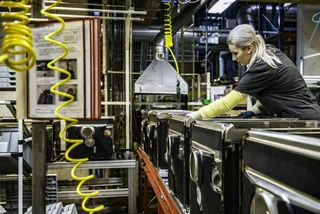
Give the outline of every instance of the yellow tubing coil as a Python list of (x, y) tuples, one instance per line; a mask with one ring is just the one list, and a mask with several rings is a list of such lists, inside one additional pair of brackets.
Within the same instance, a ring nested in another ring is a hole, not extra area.
[(66, 74), (67, 78), (59, 82), (51, 87), (50, 90), (51, 92), (60, 96), (67, 97), (70, 99), (59, 106), (55, 110), (55, 115), (60, 119), (65, 120), (68, 124), (59, 134), (60, 138), (68, 143), (72, 143), (73, 144), (66, 152), (65, 156), (66, 160), (72, 162), (76, 163), (71, 171), (71, 175), (73, 179), (79, 181), (76, 191), (79, 196), (84, 197), (82, 204), (82, 209), (86, 212), (92, 214), (96, 212), (100, 211), (105, 207), (102, 205), (94, 208), (90, 208), (86, 207), (86, 204), (90, 198), (100, 193), (98, 191), (94, 191), (90, 193), (85, 193), (81, 192), (81, 186), (87, 181), (93, 178), (95, 175), (91, 175), (84, 177), (75, 176), (75, 172), (78, 167), (85, 162), (88, 161), (88, 158), (76, 159), (70, 157), (69, 155), (70, 151), (83, 143), (83, 139), (71, 139), (65, 138), (63, 134), (72, 126), (78, 123), (78, 119), (66, 117), (59, 114), (59, 111), (70, 104), (74, 101), (74, 97), (72, 95), (55, 90), (60, 86), (66, 83), (71, 79), (71, 75), (68, 71), (54, 66), (54, 64), (58, 62), (68, 54), (68, 47), (62, 43), (50, 38), (60, 33), (65, 28), (65, 24), (64, 20), (47, 12), (55, 7), (60, 4), (61, 0), (58, 0), (57, 2), (42, 10), (41, 13), (45, 16), (53, 19), (58, 21), (62, 24), (60, 28), (50, 34), (46, 35), (44, 39), (48, 42), (52, 43), (61, 47), (64, 49), (64, 53), (59, 57), (53, 60), (48, 64), (48, 68), (55, 71)]
[[(33, 43), (32, 30), (27, 25), (29, 24), (29, 20), (26, 15), (29, 11), (27, 5), (29, 1), (25, 0), (20, 2), (6, 1), (0, 1), (0, 7), (7, 7), (10, 11), (12, 7), (21, 11), (15, 12), (4, 12), (1, 14), (1, 18), (14, 20), (14, 22), (3, 22), (3, 29), (6, 34), (3, 40), (2, 45), (2, 54), (0, 57), (0, 63), (4, 62), (6, 66), (15, 71), (22, 72), (28, 70), (34, 66), (36, 61), (36, 54), (33, 48)], [(17, 61), (14, 58), (15, 55), (19, 55), (23, 57), (21, 60)], [(19, 49), (16, 47), (20, 47)]]
[(166, 10), (165, 18), (164, 22), (165, 46), (170, 52), (174, 60), (176, 68), (177, 73), (179, 73), (179, 69), (177, 61), (175, 56), (171, 48), (173, 46), (172, 31), (171, 11), (171, 0), (168, 0), (170, 1), (164, 3), (166, 6), (165, 10)]

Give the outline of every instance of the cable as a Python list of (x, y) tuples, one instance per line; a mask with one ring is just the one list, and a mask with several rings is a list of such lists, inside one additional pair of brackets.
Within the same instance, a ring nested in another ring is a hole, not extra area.
[(171, 0), (168, 0), (170, 1), (163, 3), (168, 7), (165, 9), (167, 12), (165, 15), (164, 26), (165, 42), (165, 46), (170, 52), (174, 60), (176, 68), (177, 73), (179, 73), (179, 69), (177, 61), (175, 56), (171, 48), (173, 46), (172, 31), (171, 11)]
[(81, 192), (81, 186), (86, 182), (94, 177), (92, 174), (88, 176), (84, 177), (75, 176), (75, 172), (78, 167), (88, 160), (88, 158), (75, 159), (70, 157), (69, 154), (72, 150), (83, 143), (83, 139), (69, 139), (64, 137), (63, 134), (72, 126), (78, 123), (78, 119), (66, 117), (59, 114), (59, 111), (70, 104), (74, 101), (74, 97), (70, 94), (64, 93), (55, 89), (66, 83), (71, 79), (71, 73), (66, 70), (56, 67), (53, 65), (69, 54), (68, 53), (68, 47), (62, 43), (50, 38), (60, 33), (65, 27), (65, 23), (63, 19), (47, 12), (57, 6), (62, 0), (57, 0), (57, 2), (40, 11), (43, 15), (52, 19), (56, 20), (61, 23), (61, 27), (55, 31), (49, 34), (44, 37), (45, 41), (52, 43), (63, 48), (65, 52), (60, 56), (48, 63), (48, 68), (55, 71), (66, 74), (67, 78), (57, 83), (50, 88), (51, 92), (60, 96), (69, 98), (69, 100), (63, 103), (55, 109), (55, 115), (60, 119), (65, 120), (68, 124), (59, 134), (60, 138), (68, 143), (72, 143), (73, 145), (69, 147), (65, 154), (66, 160), (72, 162), (76, 163), (71, 171), (71, 175), (74, 180), (80, 181), (76, 189), (78, 195), (79, 195), (85, 198), (82, 202), (82, 209), (86, 212), (92, 214), (96, 212), (101, 211), (105, 207), (102, 205), (94, 208), (90, 208), (86, 207), (86, 204), (90, 198), (100, 193), (96, 191), (89, 193), (85, 193)]
[[(151, 199), (147, 206), (148, 208), (152, 203), (157, 197), (156, 195), (155, 197)], [(144, 211), (140, 214), (144, 214), (145, 211)]]
[(320, 17), (319, 18), (318, 20), (315, 20), (315, 17), (319, 15), (320, 16), (320, 12), (319, 12), (315, 14), (314, 14), (312, 18), (312, 20), (315, 24), (316, 22), (316, 27), (315, 27), (313, 32), (311, 36), (307, 46), (304, 53), (303, 58), (306, 54), (306, 53), (310, 46), (312, 40), (319, 25), (320, 21)]
[[(0, 1), (0, 7), (5, 7), (9, 9), (9, 12), (3, 12), (1, 15), (2, 18), (7, 19), (12, 19), (16, 21), (12, 22), (3, 22), (3, 29), (6, 34), (3, 39), (2, 46), (2, 54), (0, 57), (0, 63), (4, 62), (5, 65), (11, 69), (19, 72), (23, 72), (30, 69), (35, 65), (36, 59), (36, 54), (33, 48), (33, 43), (32, 30), (27, 26), (30, 22), (28, 17), (26, 15), (29, 11), (27, 5), (29, 2), (28, 0), (24, 0), (20, 2), (6, 1)], [(11, 8), (22, 9), (18, 12), (10, 12)], [(22, 56), (22, 59), (17, 61), (13, 56), (18, 56)]]
[(170, 52), (172, 56), (175, 63), (176, 70), (177, 74), (176, 79), (177, 77), (176, 84), (176, 91), (178, 99), (178, 102), (180, 102), (181, 89), (180, 88), (180, 81), (178, 76), (179, 72), (179, 69), (177, 61), (175, 56), (171, 48), (173, 46), (172, 31), (171, 11), (171, 0), (168, 0), (170, 1), (164, 3), (167, 7), (165, 10), (168, 12), (165, 14), (164, 27), (165, 46)]

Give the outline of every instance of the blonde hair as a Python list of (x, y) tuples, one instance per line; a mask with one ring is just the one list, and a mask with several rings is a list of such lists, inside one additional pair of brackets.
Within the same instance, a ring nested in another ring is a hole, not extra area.
[(270, 67), (275, 68), (277, 68), (277, 64), (275, 63), (282, 64), (280, 60), (274, 53), (269, 50), (267, 50), (265, 42), (261, 35), (257, 34), (252, 26), (248, 24), (241, 24), (234, 28), (229, 34), (227, 38), (227, 43), (233, 45), (234, 45), (239, 48), (243, 49), (247, 47), (252, 44), (254, 47), (252, 54), (251, 60), (247, 66), (247, 70), (250, 70), (249, 69), (253, 63), (258, 62), (262, 60), (267, 63)]

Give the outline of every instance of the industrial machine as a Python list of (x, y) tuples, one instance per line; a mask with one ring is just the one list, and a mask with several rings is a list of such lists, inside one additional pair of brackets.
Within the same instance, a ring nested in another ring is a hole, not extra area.
[(243, 139), (243, 156), (242, 197), (243, 213), (289, 213), (320, 213), (320, 190), (314, 186), (319, 181), (319, 163), (320, 151), (319, 140), (320, 132), (311, 132), (304, 130), (295, 130), (291, 133), (283, 133), (253, 130), (248, 132), (248, 136)]
[[(178, 110), (152, 110), (147, 113), (143, 111), (142, 130), (144, 133), (143, 147), (155, 166), (160, 170), (165, 170), (166, 172), (168, 167), (166, 157), (166, 143), (168, 134), (169, 124), (170, 119), (174, 115), (186, 115), (190, 111)], [(146, 121), (146, 116), (148, 118)]]
[(185, 203), (184, 192), (185, 191), (184, 186), (185, 181), (184, 178), (184, 168), (183, 143), (181, 138), (179, 134), (171, 133), (169, 132), (168, 138), (167, 141), (167, 145), (168, 169), (168, 184), (169, 188), (173, 191), (175, 197), (177, 197), (179, 201), (183, 204)]
[(181, 115), (173, 115), (171, 119), (170, 119), (168, 136), (167, 141), (168, 168), (168, 179), (169, 187), (173, 192), (174, 198), (175, 196), (183, 209), (189, 209), (189, 170), (189, 162), (185, 160), (189, 158), (190, 151), (188, 129), (185, 121), (185, 117)]
[(142, 110), (141, 113), (141, 139), (141, 145), (144, 151), (148, 154), (149, 158), (153, 157), (152, 156), (150, 152), (150, 144), (149, 137), (147, 131), (150, 127), (149, 124), (148, 115), (148, 111), (146, 110)]
[[(153, 163), (157, 168), (161, 176), (161, 169), (165, 169), (164, 163), (168, 162), (168, 186), (177, 205), (185, 211), (193, 214), (204, 213), (249, 213), (254, 203), (253, 199), (262, 192), (262, 194), (269, 191), (268, 189), (260, 190), (253, 180), (248, 178), (247, 171), (242, 171), (242, 160), (246, 163), (245, 158), (250, 156), (254, 151), (245, 152), (246, 147), (246, 143), (241, 143), (244, 137), (253, 130), (273, 131), (278, 133), (283, 132), (299, 135), (308, 135), (308, 137), (319, 137), (319, 123), (316, 121), (304, 121), (293, 118), (275, 118), (269, 117), (245, 119), (241, 119), (237, 117), (224, 116), (211, 119), (196, 120), (184, 117), (188, 112), (172, 110), (143, 111), (141, 128), (143, 141), (142, 142), (144, 149)], [(259, 210), (252, 213), (258, 214)], [(272, 213), (271, 210), (265, 210)]]
[(222, 162), (221, 157), (222, 155), (220, 151), (210, 149), (210, 148), (197, 143), (193, 141), (192, 145), (189, 164), (190, 169), (191, 189), (191, 198), (190, 202), (191, 206), (191, 213), (209, 213), (210, 211), (217, 212), (221, 212), (223, 209), (223, 203), (220, 202), (223, 201), (223, 198), (220, 181), (222, 176), (221, 171), (221, 167)]
[[(241, 171), (240, 169), (242, 157), (242, 152), (241, 141), (242, 137), (246, 135), (250, 129), (257, 128), (265, 130), (272, 129), (276, 129), (281, 130), (291, 128), (297, 128), (318, 127), (317, 122), (309, 121), (300, 121), (293, 118), (255, 119), (240, 119), (217, 118), (210, 120), (197, 121), (193, 126), (192, 131), (192, 151), (190, 155), (190, 165), (189, 169), (190, 173), (191, 183), (190, 207), (191, 213), (209, 213), (213, 212), (234, 213), (241, 213), (241, 205), (239, 201), (240, 196), (241, 178)], [(206, 202), (206, 198), (211, 198), (210, 202)]]
[[(114, 150), (114, 129), (115, 117), (105, 117), (100, 120), (84, 120), (80, 121), (77, 125), (75, 125), (68, 129), (67, 133), (67, 137), (71, 139), (83, 139), (84, 143), (74, 149), (70, 151), (70, 156), (74, 158), (78, 158), (89, 157), (90, 160), (109, 160), (113, 158)], [(68, 144), (67, 147), (71, 146), (73, 144)]]

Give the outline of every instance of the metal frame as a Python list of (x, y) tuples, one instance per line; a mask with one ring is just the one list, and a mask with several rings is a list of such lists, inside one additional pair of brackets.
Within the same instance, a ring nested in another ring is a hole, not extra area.
[[(125, 12), (127, 16), (121, 17), (116, 17), (125, 21), (125, 48), (124, 53), (125, 57), (124, 62), (125, 87), (125, 100), (118, 102), (109, 102), (108, 91), (108, 78), (107, 57), (106, 44), (103, 45), (103, 69), (105, 92), (105, 101), (100, 104), (105, 106), (105, 115), (109, 114), (108, 113), (108, 105), (124, 105), (125, 107), (126, 120), (125, 123), (126, 124), (125, 131), (126, 149), (130, 149), (132, 144), (131, 131), (132, 116), (131, 111), (132, 97), (131, 95), (132, 91), (131, 87), (132, 81), (132, 38), (132, 21), (137, 21), (135, 17), (132, 17), (132, 14), (136, 14), (145, 15), (147, 11), (134, 11), (134, 7), (129, 7)], [(103, 41), (108, 41), (105, 35), (107, 30), (106, 26), (106, 22), (107, 21), (103, 20)], [(102, 14), (105, 15), (109, 10), (103, 10)], [(106, 17), (109, 19), (114, 20), (115, 17)], [(143, 18), (139, 18), (138, 22), (139, 21), (143, 21)], [(121, 13), (124, 13), (123, 9)]]
[[(23, 213), (23, 155), (20, 155), (18, 159), (18, 213), (21, 214)], [(24, 120), (20, 119), (18, 121), (18, 137), (19, 141), (22, 141), (23, 139), (23, 121)], [(20, 143), (18, 145), (18, 152), (23, 154), (23, 145), (24, 144)]]
[[(128, 197), (128, 214), (136, 214), (136, 160), (134, 159), (132, 160), (121, 160), (99, 161), (89, 161), (82, 164), (78, 169), (109, 169), (128, 168), (128, 187), (130, 188), (113, 189), (99, 190), (99, 194), (93, 198), (121, 197)], [(51, 163), (47, 164), (47, 169), (61, 169), (72, 168), (75, 164), (71, 162), (57, 162), (55, 163)], [(79, 198), (76, 191), (61, 191), (58, 192), (60, 200), (62, 198), (66, 199), (67, 198)]]
[[(27, 142), (31, 141), (30, 135), (29, 131), (25, 125), (23, 120), (22, 119), (18, 119), (18, 141), (19, 139), (18, 148), (18, 213), (21, 214), (23, 213), (23, 144), (24, 142)], [(3, 101), (0, 101), (0, 105), (6, 105), (16, 120), (17, 120), (16, 110), (14, 106), (17, 103), (15, 101), (7, 100)], [(24, 140), (24, 132), (29, 138)], [(12, 156), (12, 154), (6, 154), (8, 153), (1, 155), (4, 156)], [(19, 142), (23, 142), (23, 143), (21, 143)]]

